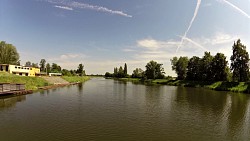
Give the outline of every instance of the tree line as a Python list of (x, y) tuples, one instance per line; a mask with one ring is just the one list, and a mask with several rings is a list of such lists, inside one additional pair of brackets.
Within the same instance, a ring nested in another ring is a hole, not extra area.
[(218, 53), (214, 56), (209, 53), (211, 52), (205, 52), (203, 57), (201, 58), (194, 56), (193, 57), (189, 59), (188, 57), (174, 57), (170, 60), (172, 65), (172, 70), (174, 70), (175, 71), (177, 75), (177, 79), (181, 80), (206, 81), (232, 81), (241, 82), (248, 81), (249, 79), (249, 55), (247, 51), (246, 50), (246, 46), (242, 44), (240, 39), (238, 39), (233, 45), (232, 47), (233, 53), (231, 57), (230, 56), (231, 64), (229, 68), (228, 64), (228, 60), (227, 62), (226, 57), (223, 53)]
[(145, 65), (146, 70), (144, 71), (140, 68), (136, 68), (133, 72), (131, 76), (127, 74), (127, 66), (126, 62), (123, 69), (121, 65), (118, 70), (117, 66), (116, 68), (115, 66), (114, 71), (113, 73), (107, 72), (105, 73), (105, 77), (123, 78), (128, 78), (128, 77), (144, 79), (160, 79), (164, 78), (164, 74), (165, 74), (163, 66), (163, 64), (160, 64), (155, 61), (151, 60), (153, 61), (148, 62), (146, 66)]
[[(75, 76), (77, 75), (82, 76), (86, 75), (85, 73), (84, 66), (82, 63), (77, 66), (79, 67), (75, 70), (71, 70), (63, 69), (58, 64), (54, 63), (50, 64), (51, 63), (46, 63), (46, 61), (45, 59), (41, 59), (40, 63), (32, 63), (29, 61), (26, 62), (24, 66), (29, 67), (34, 67), (39, 68), (40, 66), (40, 71), (48, 74), (49, 73), (62, 73), (62, 75), (71, 76)], [(0, 41), (0, 64), (6, 64), (17, 65), (21, 65), (20, 62), (21, 62), (19, 59), (20, 57), (15, 46), (11, 44), (9, 44), (4, 41)]]

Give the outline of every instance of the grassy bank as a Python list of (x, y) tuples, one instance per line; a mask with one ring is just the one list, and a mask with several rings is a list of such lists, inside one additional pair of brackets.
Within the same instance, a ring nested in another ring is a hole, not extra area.
[[(155, 80), (148, 80), (144, 81), (144, 83), (149, 84), (149, 83), (154, 84), (158, 84), (175, 86), (192, 87), (201, 87), (210, 89), (220, 91), (229, 91), (242, 93), (246, 93), (250, 94), (250, 82), (232, 82), (220, 81), (216, 82), (204, 81), (193, 81), (181, 80), (163, 79), (157, 79)], [(137, 78), (120, 78), (117, 80), (125, 81), (140, 82), (141, 80)]]
[(71, 83), (84, 82), (90, 79), (90, 77), (86, 76), (81, 76), (83, 77), (77, 76), (63, 76), (62, 78), (67, 81)]
[[(42, 87), (52, 85), (47, 81), (44, 79), (40, 77), (31, 77), (15, 75), (4, 72), (0, 72), (0, 83), (18, 83), (25, 84), (25, 89), (28, 90), (36, 90), (40, 87)], [(90, 78), (86, 76), (82, 77), (76, 76), (63, 76), (62, 78), (71, 83), (82, 82), (89, 80)]]
[(50, 85), (47, 81), (39, 77), (32, 77), (20, 76), (11, 74), (4, 72), (0, 72), (0, 83), (18, 83), (25, 84), (26, 91), (27, 90), (37, 90), (38, 88), (39, 87), (46, 86)]
[(243, 93), (250, 93), (250, 82), (232, 82), (220, 81), (216, 82), (202, 81), (196, 81), (178, 80), (170, 80), (166, 81), (158, 82), (158, 84), (163, 84), (176, 86), (193, 87), (201, 87), (208, 88), (213, 90), (222, 91), (229, 91)]

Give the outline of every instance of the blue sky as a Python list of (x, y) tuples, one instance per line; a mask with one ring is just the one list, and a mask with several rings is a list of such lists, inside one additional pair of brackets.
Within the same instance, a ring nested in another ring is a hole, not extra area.
[(38, 63), (43, 58), (50, 63), (54, 62), (66, 69), (76, 69), (79, 63), (83, 63), (85, 67), (87, 74), (103, 74), (108, 71), (112, 72), (114, 67), (124, 66), (127, 62), (129, 73), (137, 67), (144, 69), (147, 62), (154, 60), (163, 64), (167, 75), (175, 75), (171, 68), (170, 59), (174, 56), (202, 56), (205, 51), (209, 51), (213, 54), (220, 52), (224, 53), (229, 60), (231, 53), (231, 49), (234, 41), (240, 38), (250, 52), (250, 0), (159, 0), (155, 1), (149, 0), (126, 0), (122, 1), (112, 0), (0, 0), (0, 40), (8, 42), (16, 46), (21, 58), (22, 65), (27, 61)]

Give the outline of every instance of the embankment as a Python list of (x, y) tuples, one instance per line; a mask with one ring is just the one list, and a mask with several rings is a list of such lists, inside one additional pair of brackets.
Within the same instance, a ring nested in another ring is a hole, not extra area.
[(72, 76), (54, 77), (33, 77), (21, 76), (10, 74), (6, 72), (0, 72), (0, 83), (16, 83), (25, 84), (25, 89), (28, 90), (36, 90), (46, 87), (46, 89), (50, 88), (59, 87), (67, 85), (79, 83), (89, 80), (90, 78), (86, 76), (81, 77), (77, 76)]
[(149, 80), (141, 81), (140, 79), (134, 78), (118, 78), (117, 80), (125, 81), (140, 82), (146, 84), (158, 84), (175, 86), (192, 87), (200, 87), (214, 90), (221, 91), (228, 91), (241, 93), (245, 93), (250, 94), (250, 82), (235, 82), (219, 81), (215, 82), (207, 81), (193, 81), (181, 80), (163, 79)]

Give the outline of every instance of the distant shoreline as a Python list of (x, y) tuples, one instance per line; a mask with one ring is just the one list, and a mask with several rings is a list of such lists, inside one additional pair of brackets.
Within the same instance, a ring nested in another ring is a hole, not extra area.
[[(140, 82), (143, 84), (156, 84), (174, 86), (190, 87), (199, 88), (205, 88), (218, 91), (228, 91), (238, 93), (250, 94), (250, 82), (237, 82), (219, 81), (215, 82), (207, 81), (195, 81), (181, 80), (163, 79), (147, 80), (143, 81), (138, 78), (113, 78), (116, 80), (123, 81)], [(111, 78), (106, 78), (109, 79), (113, 79)]]

